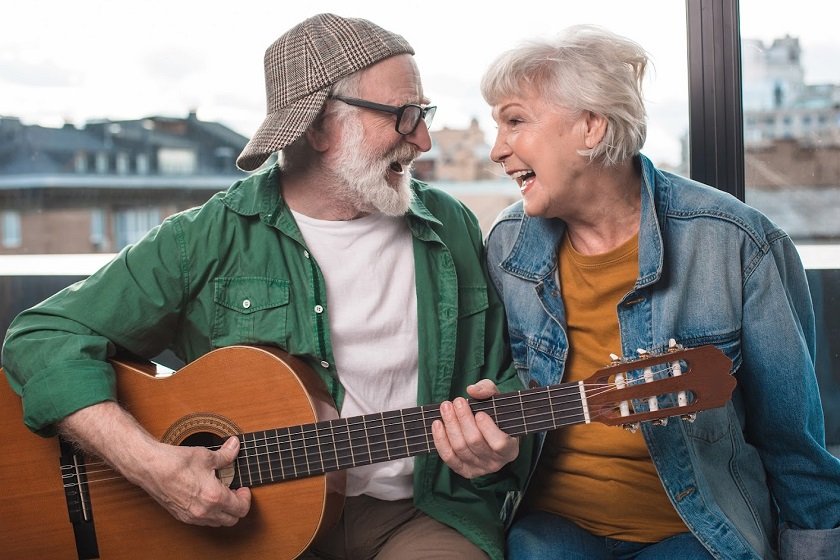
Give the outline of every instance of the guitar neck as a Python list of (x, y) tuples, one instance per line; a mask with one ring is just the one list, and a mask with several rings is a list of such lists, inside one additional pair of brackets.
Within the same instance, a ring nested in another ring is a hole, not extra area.
[[(254, 486), (434, 452), (431, 424), (441, 417), (438, 404), (379, 413), (248, 433), (240, 435), (241, 446), (232, 487)], [(589, 421), (582, 390), (582, 381), (498, 395), (482, 401), (468, 400), (473, 413), (483, 412), (489, 415), (503, 431), (513, 437)]]

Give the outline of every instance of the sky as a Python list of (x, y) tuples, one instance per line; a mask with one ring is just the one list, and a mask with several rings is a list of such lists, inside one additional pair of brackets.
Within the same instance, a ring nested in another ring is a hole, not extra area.
[[(112, 0), (7, 0), (0, 26), (0, 115), (19, 117), (26, 124), (60, 126), (67, 122), (80, 126), (93, 119), (136, 119), (154, 115), (184, 117), (193, 109), (201, 120), (218, 121), (249, 138), (265, 115), (263, 52), (279, 35), (303, 19), (323, 11), (350, 17), (363, 17), (403, 36), (413, 45), (425, 92), (438, 107), (433, 128), (464, 128), (476, 117), (491, 142), (494, 124), (477, 87), (484, 69), (503, 51), (535, 36), (549, 37), (568, 24), (595, 23), (636, 40), (651, 53), (652, 67), (644, 87), (650, 121), (645, 153), (662, 162), (679, 163), (679, 137), (686, 132), (688, 119), (685, 8), (681, 0), (593, 0), (582, 2), (531, 0), (466, 2), (431, 0), (415, 3), (362, 0), (271, 0), (147, 0), (131, 3)], [(741, 0), (742, 36), (770, 41), (785, 34), (802, 35), (807, 81), (840, 81), (837, 52), (835, 0)], [(815, 11), (826, 16), (814, 18)]]

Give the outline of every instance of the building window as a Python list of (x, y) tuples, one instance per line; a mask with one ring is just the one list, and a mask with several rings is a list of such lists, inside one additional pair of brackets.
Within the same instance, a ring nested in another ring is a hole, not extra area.
[(115, 217), (115, 223), (116, 249), (120, 250), (128, 245), (136, 242), (146, 234), (151, 229), (161, 223), (161, 211), (157, 208), (143, 208), (141, 209), (129, 209), (116, 212)]
[(105, 211), (102, 209), (92, 209), (91, 214), (90, 241), (93, 246), (99, 249), (107, 249), (106, 219)]
[(196, 154), (193, 150), (185, 149), (164, 148), (159, 150), (158, 155), (158, 160), (159, 172), (163, 174), (184, 175), (191, 174), (196, 172), (197, 162)]
[(4, 248), (16, 248), (22, 246), (22, 236), (21, 217), (19, 212), (13, 211), (4, 211), (2, 214), (2, 244)]
[(130, 170), (130, 159), (128, 154), (124, 152), (119, 152), (116, 154), (115, 165), (117, 174), (124, 175), (128, 174)]
[(149, 174), (150, 170), (150, 164), (148, 155), (144, 153), (140, 153), (136, 155), (136, 173), (139, 175), (145, 175)]
[(86, 173), (88, 170), (88, 159), (86, 154), (82, 152), (75, 154), (74, 161), (74, 168), (77, 173)]
[(104, 152), (96, 153), (95, 160), (95, 167), (96, 173), (100, 174), (104, 174), (108, 172), (109, 163), (108, 159), (108, 154)]

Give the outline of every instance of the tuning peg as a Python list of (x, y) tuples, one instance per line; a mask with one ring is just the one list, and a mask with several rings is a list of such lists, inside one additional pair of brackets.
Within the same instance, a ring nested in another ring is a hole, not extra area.
[(680, 350), (684, 348), (683, 347), (682, 345), (677, 343), (675, 339), (671, 338), (668, 343), (668, 352), (675, 352)]
[(616, 365), (620, 363), (621, 363), (621, 358), (617, 355), (614, 353), (610, 353), (609, 356), (611, 360), (612, 365)]
[(636, 423), (632, 423), (622, 424), (622, 427), (626, 430), (631, 433), (635, 433), (639, 428), (640, 427), (640, 423), (638, 422), (634, 422)]
[(688, 422), (694, 422), (696, 418), (697, 414), (695, 413), (691, 413), (687, 414), (681, 415), (681, 419)]
[(650, 354), (650, 352), (649, 351), (645, 349), (640, 348), (635, 351), (637, 352), (639, 356), (644, 356)]
[(668, 420), (667, 416), (662, 418), (656, 419), (651, 421), (651, 423), (655, 426), (665, 426), (668, 424)]

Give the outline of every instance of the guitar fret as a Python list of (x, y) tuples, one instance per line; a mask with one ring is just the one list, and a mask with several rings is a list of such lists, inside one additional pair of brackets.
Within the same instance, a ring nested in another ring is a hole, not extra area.
[[(305, 443), (302, 437), (296, 437), (301, 435), (302, 426), (293, 426), (288, 428), (291, 453), (292, 471), (295, 478), (308, 474), (308, 458), (306, 455)], [(307, 466), (303, 465), (299, 465), (298, 460), (301, 456)]]
[[(276, 429), (271, 430), (271, 436), (268, 435), (269, 432), (265, 432), (266, 439), (270, 439), (272, 442), (268, 449), (268, 469), (271, 474), (271, 481), (283, 480), (283, 451), (280, 445), (280, 435)], [(274, 470), (279, 468), (280, 472), (275, 474)]]
[(344, 422), (344, 427), (347, 431), (347, 437), (348, 449), (350, 449), (350, 464), (346, 466), (350, 467), (355, 466), (356, 462), (356, 455), (353, 451), (353, 437), (350, 433), (350, 422), (346, 420)]
[[(564, 426), (581, 422), (583, 418), (583, 409), (578, 384), (575, 383), (569, 386), (562, 386), (548, 389), (550, 402), (558, 401), (557, 414), (552, 413), (555, 427)], [(552, 396), (553, 392), (557, 394)]]
[(400, 423), (401, 423), (403, 439), (406, 451), (406, 456), (411, 456), (410, 451), (408, 437), (407, 429), (406, 428), (405, 415), (403, 411), (399, 411)]
[(408, 448), (403, 417), (401, 411), (390, 411), (383, 413), (383, 425), (388, 458), (391, 460), (401, 458), (408, 456)]
[[(307, 426), (312, 428), (312, 433), (314, 433), (314, 445), (307, 445), (307, 455), (311, 457), (312, 461), (308, 461), (309, 470), (308, 474), (315, 474), (323, 471), (323, 459), (321, 437), (321, 430), (319, 424)], [(312, 441), (311, 435), (308, 440)]]
[(345, 419), (341, 419), (337, 422), (344, 427), (343, 432), (335, 434), (338, 436), (336, 446), (338, 450), (349, 450), (349, 455), (337, 455), (337, 463), (340, 468), (347, 468), (355, 465), (355, 461), (352, 444), (352, 440), (349, 427), (349, 422)]
[(393, 458), (391, 455), (388, 436), (387, 432), (387, 428), (384, 414), (380, 415), (380, 420), (382, 427), (383, 436), (382, 441), (384, 445), (386, 457), (389, 461)]
[(240, 467), (240, 477), (242, 480), (244, 486), (252, 486), (253, 482), (251, 474), (251, 456), (250, 458), (251, 450), (246, 437), (250, 434), (245, 434), (241, 440), (240, 449), (240, 454), (241, 462), (244, 463), (244, 470)]
[[(261, 436), (260, 440), (254, 438), (255, 462), (257, 475), (258, 479), (258, 483), (260, 484), (264, 483), (262, 470), (263, 458), (264, 453), (267, 457), (267, 445), (265, 443), (265, 438)], [(262, 442), (262, 448), (266, 450), (266, 451), (262, 453), (260, 444), (258, 441)]]
[(272, 463), (277, 455), (277, 443), (268, 435), (268, 431), (260, 432), (260, 438), (262, 439), (264, 452), (264, 456), (260, 458), (260, 463), (263, 467), (260, 469), (261, 473), (264, 469), (264, 473), (261, 477), (265, 476), (263, 482), (274, 482), (274, 467)]
[(323, 468), (324, 472), (338, 470), (339, 468), (336, 438), (335, 439), (336, 432), (333, 424), (333, 420), (329, 420), (324, 425), (324, 429), (327, 433), (329, 440), (325, 445), (332, 454), (332, 459), (328, 464), (326, 460), (323, 461)]
[(291, 439), (289, 428), (283, 428), (276, 430), (278, 433), (278, 443), (281, 450), (281, 455), (279, 459), (283, 479), (288, 479), (293, 478), (295, 473), (294, 468), (294, 453), (292, 448)]
[[(427, 424), (425, 413), (425, 407), (421, 407), (416, 409), (412, 409), (411, 414), (415, 418), (409, 422), (409, 426), (406, 430), (408, 453), (412, 455), (423, 453), (428, 453), (432, 451), (431, 441), (429, 437), (430, 431), (430, 424)], [(419, 412), (419, 418), (416, 417)]]
[(378, 462), (385, 461), (389, 459), (388, 449), (386, 444), (382, 414), (372, 414), (364, 416), (365, 420), (366, 433), (371, 462)]
[[(351, 449), (354, 458), (353, 463), (354, 466), (365, 465), (371, 463), (371, 454), (364, 417), (360, 416), (352, 419), (348, 419), (348, 431), (350, 435)], [(353, 436), (353, 426), (360, 428), (359, 431), (364, 432), (362, 439), (361, 445), (357, 447), (356, 442), (359, 438)]]

